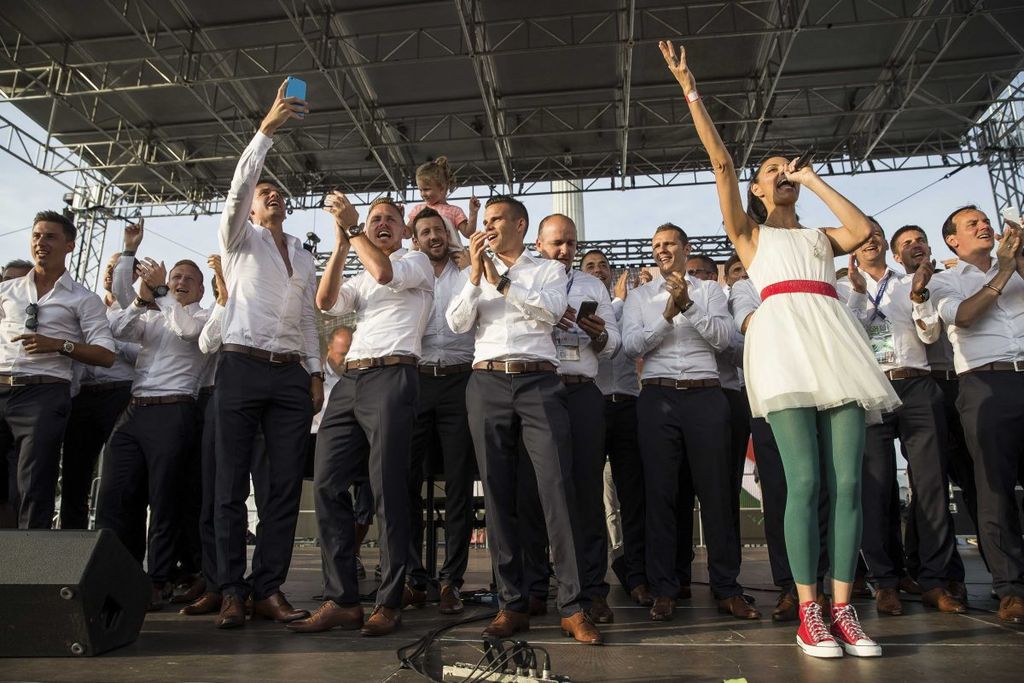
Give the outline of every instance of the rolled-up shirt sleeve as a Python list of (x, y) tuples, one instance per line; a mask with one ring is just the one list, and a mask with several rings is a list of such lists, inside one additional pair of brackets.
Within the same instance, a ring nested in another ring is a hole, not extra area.
[(936, 302), (935, 307), (938, 317), (947, 325), (955, 325), (956, 317), (959, 307), (965, 298), (959, 288), (946, 277), (942, 277), (943, 274), (938, 274), (932, 278), (929, 289), (931, 293), (930, 299)]
[(198, 344), (201, 351), (205, 354), (209, 355), (218, 351), (222, 343), (222, 326), (226, 308), (220, 304), (215, 304), (209, 318), (203, 328), (198, 340)]
[(760, 300), (750, 280), (739, 280), (730, 289), (728, 304), (736, 329), (742, 331), (743, 325), (749, 316), (755, 312), (760, 304)]
[(107, 308), (96, 294), (84, 298), (79, 309), (79, 320), (85, 343), (102, 347), (112, 352), (117, 350), (107, 316)]
[(930, 299), (922, 303), (913, 302), (912, 307), (912, 318), (915, 323), (914, 325), (918, 338), (923, 342), (927, 344), (931, 344), (937, 341), (941, 337), (942, 327), (938, 312)]
[(400, 291), (408, 289), (423, 289), (432, 290), (434, 281), (433, 271), (429, 259), (423, 252), (409, 251), (403, 257), (392, 262), (392, 279), (386, 286), (393, 291)]

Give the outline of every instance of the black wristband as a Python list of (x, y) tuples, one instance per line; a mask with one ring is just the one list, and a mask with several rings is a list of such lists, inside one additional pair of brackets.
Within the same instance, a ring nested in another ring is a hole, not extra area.
[(506, 275), (502, 275), (499, 280), (496, 286), (496, 290), (501, 294), (505, 294), (505, 293), (511, 284), (511, 280)]
[(134, 257), (137, 251), (133, 250), (123, 250), (120, 252), (122, 256), (130, 256)]

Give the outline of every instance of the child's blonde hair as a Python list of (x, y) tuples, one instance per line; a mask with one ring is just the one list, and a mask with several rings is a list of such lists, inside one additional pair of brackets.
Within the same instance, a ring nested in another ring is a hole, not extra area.
[(416, 181), (424, 180), (439, 185), (449, 193), (453, 191), (457, 186), (457, 181), (455, 172), (449, 165), (446, 156), (438, 156), (437, 158), (420, 165), (416, 171)]

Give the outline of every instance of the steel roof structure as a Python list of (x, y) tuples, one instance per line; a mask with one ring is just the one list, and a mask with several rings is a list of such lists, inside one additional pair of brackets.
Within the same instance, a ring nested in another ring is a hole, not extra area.
[[(462, 183), (515, 194), (551, 192), (551, 180), (580, 179), (588, 190), (708, 183), (707, 162), (680, 94), (655, 45), (666, 37), (685, 44), (703, 97), (739, 165), (745, 167), (772, 153), (796, 154), (813, 145), (822, 173), (848, 173), (989, 163), (996, 191), (1022, 196), (1017, 153), (1023, 87), (1008, 87), (1024, 66), (1024, 2), (1013, 0), (431, 0), (416, 2), (396, 0), (5, 0), (0, 11), (0, 92), (47, 132), (42, 141), (0, 116), (0, 147), (76, 192), (76, 208), (102, 223), (104, 214), (195, 215), (219, 212), (238, 155), (248, 142), (284, 77), (291, 75), (307, 80), (311, 113), (280, 132), (266, 167), (300, 209), (315, 206), (327, 189), (340, 188), (364, 202), (382, 192), (410, 199), (415, 165), (445, 153), (455, 165)], [(79, 266), (93, 272), (91, 246), (84, 244)], [(88, 234), (102, 240), (102, 224)]]

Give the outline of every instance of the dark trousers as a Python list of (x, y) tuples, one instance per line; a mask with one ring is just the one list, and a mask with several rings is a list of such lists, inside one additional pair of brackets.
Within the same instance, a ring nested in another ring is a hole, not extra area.
[(408, 475), (411, 442), (416, 416), (419, 380), (417, 369), (409, 364), (368, 370), (347, 372), (340, 377), (332, 392), (318, 432), (314, 479), (316, 508), (325, 570), (324, 597), (342, 605), (358, 605), (359, 597), (355, 560), (355, 535), (352, 499), (348, 489), (368, 471), (378, 518), (381, 575), (376, 604), (392, 608), (401, 608), (409, 551)]
[(967, 445), (974, 458), (978, 505), (979, 541), (984, 546), (986, 558), (993, 577), (993, 589), (1001, 596), (1024, 596), (1024, 543), (1021, 536), (1021, 523), (1014, 492), (1024, 457), (1024, 373), (981, 371), (960, 375), (960, 393), (956, 404), (960, 410)]
[(212, 393), (206, 390), (198, 395), (196, 405), (196, 421), (191, 442), (185, 453), (181, 508), (181, 531), (179, 535), (176, 553), (179, 574), (192, 575), (202, 571), (202, 541), (200, 532), (204, 483), (203, 444), (205, 429), (205, 421)]
[(141, 406), (128, 405), (111, 434), (104, 460), (97, 512), (97, 529), (112, 529), (141, 563), (135, 530), (144, 518), (147, 498), (150, 511), (146, 548), (147, 570), (154, 584), (160, 586), (168, 580), (175, 560), (175, 550), (180, 528), (180, 504), (186, 451), (190, 447), (196, 418), (194, 402), (163, 405)]
[(645, 549), (645, 511), (644, 472), (637, 439), (636, 399), (630, 398), (616, 402), (606, 396), (604, 407), (605, 429), (605, 445), (620, 506), (623, 534), (623, 555), (626, 568), (627, 586), (630, 591), (647, 582), (644, 553)]
[(502, 608), (518, 612), (528, 612), (528, 596), (524, 590), (523, 561), (520, 524), (518, 516), (520, 439), (537, 475), (540, 502), (558, 583), (557, 603), (561, 613), (568, 616), (580, 610), (581, 588), (576, 541), (578, 534), (575, 517), (575, 491), (572, 478), (572, 439), (565, 387), (555, 373), (509, 374), (474, 370), (467, 386), (467, 404), (470, 426), (483, 487), (491, 557), (500, 590), (499, 601)]
[(22, 529), (50, 529), (53, 521), (60, 449), (71, 407), (69, 384), (56, 383), (13, 387), (0, 385), (0, 453), (8, 455), (8, 476), (13, 477), (16, 484), (11, 502), (18, 509), (18, 526)]
[(98, 458), (115, 425), (131, 398), (131, 381), (83, 386), (79, 394), (72, 399), (71, 408), (64, 437), (61, 461), (61, 496), (60, 523), (62, 529), (87, 529), (89, 521), (89, 498)]
[[(771, 429), (765, 418), (752, 418), (750, 423), (764, 516), (764, 530), (774, 584), (784, 591), (795, 593), (795, 585), (786, 549), (784, 525), (787, 496), (787, 486), (782, 461)], [(828, 488), (822, 485), (819, 500), (819, 530), (821, 538), (828, 538)], [(817, 579), (820, 584), (829, 568), (827, 543), (821, 543), (817, 575)], [(822, 466), (822, 482), (825, 476)]]
[[(604, 398), (595, 383), (566, 385), (572, 445), (572, 475), (576, 504), (574, 512), (578, 527), (576, 551), (579, 564), (582, 595), (586, 607), (595, 598), (605, 598), (610, 590), (606, 580), (608, 543), (603, 499), (605, 448)], [(536, 474), (528, 458), (521, 458), (518, 509), (523, 557), (524, 588), (532, 595), (546, 597), (548, 576), (547, 539)]]
[(930, 376), (893, 381), (893, 386), (903, 403), (895, 412), (884, 415), (882, 424), (868, 426), (866, 435), (862, 487), (863, 528), (862, 551), (868, 570), (868, 578), (882, 588), (896, 588), (901, 577), (902, 557), (900, 549), (891, 547), (891, 527), (899, 522), (900, 514), (898, 502), (894, 505), (892, 493), (896, 476), (894, 439), (898, 437), (903, 445), (913, 474), (914, 517), (918, 532), (917, 550), (920, 561), (918, 581), (924, 591), (946, 585), (952, 555), (956, 553), (956, 542), (952, 519), (949, 509), (947, 463), (947, 432), (942, 392)]
[[(298, 514), (306, 447), (312, 416), (309, 375), (299, 363), (274, 364), (234, 352), (221, 352), (213, 401), (216, 416), (215, 501), (214, 518), (218, 581), (223, 592), (245, 599), (251, 592), (258, 601), (278, 592), (286, 577), (290, 563)], [(261, 426), (266, 447), (268, 492), (260, 517), (260, 530), (253, 558), (251, 583), (245, 579), (246, 560), (247, 500), (254, 441)]]
[(410, 583), (422, 590), (431, 576), (423, 564), (423, 542), (424, 528), (422, 491), (428, 454), (435, 443), (439, 447), (443, 461), (445, 487), (444, 492), (445, 559), (438, 576), (440, 581), (461, 587), (467, 566), (473, 518), (472, 501), (472, 487), (476, 472), (473, 445), (466, 414), (466, 388), (471, 372), (466, 372), (438, 378), (421, 374), (419, 378), (419, 402), (412, 442), (409, 472), (410, 536), (411, 540), (408, 570)]
[(679, 592), (680, 580), (677, 571), (677, 553), (679, 549), (678, 506), (687, 504), (680, 500), (680, 470), (689, 477), (701, 507), (701, 516), (707, 545), (711, 588), (717, 598), (722, 599), (743, 593), (737, 581), (740, 568), (740, 550), (738, 532), (731, 509), (732, 466), (729, 459), (730, 432), (728, 401), (719, 388), (676, 389), (647, 384), (642, 390), (637, 403), (639, 443), (644, 466), (645, 488), (647, 496), (646, 541), (646, 567), (651, 590), (655, 596), (673, 597)]

